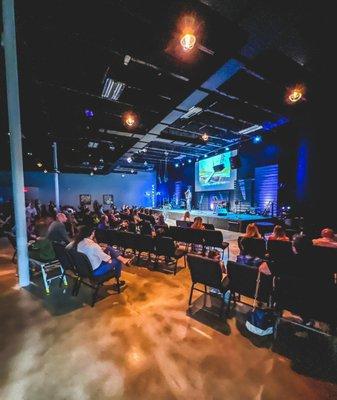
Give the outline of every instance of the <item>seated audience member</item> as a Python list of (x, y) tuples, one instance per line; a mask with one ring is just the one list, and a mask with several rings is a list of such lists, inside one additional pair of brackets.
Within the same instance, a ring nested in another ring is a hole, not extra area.
[(99, 229), (104, 230), (109, 229), (109, 219), (107, 215), (105, 214), (103, 214), (100, 219), (100, 221), (97, 227)]
[(34, 221), (34, 220), (37, 215), (37, 211), (32, 202), (29, 202), (26, 208), (26, 218), (30, 221)]
[(155, 235), (155, 231), (153, 227), (149, 221), (143, 220), (141, 222), (140, 220), (139, 227), (140, 233), (143, 235)]
[(182, 220), (185, 221), (190, 222), (191, 220), (190, 216), (190, 212), (188, 211), (186, 211), (183, 216)]
[(203, 221), (201, 217), (195, 217), (194, 220), (193, 224), (191, 226), (192, 229), (201, 229), (201, 230), (205, 229), (204, 224), (203, 226)]
[[(98, 276), (103, 275), (111, 271), (114, 271), (116, 279), (120, 277), (123, 264), (127, 265), (131, 263), (132, 259), (128, 259), (121, 256), (119, 252), (108, 245), (103, 252), (102, 248), (94, 241), (95, 235), (95, 229), (85, 226), (81, 226), (74, 242), (70, 243), (66, 248), (73, 248), (87, 256), (92, 266), (94, 276)], [(120, 285), (124, 285), (125, 281), (120, 281)]]
[(70, 237), (74, 237), (77, 231), (78, 222), (76, 220), (74, 212), (68, 210), (66, 215), (67, 217), (67, 222), (65, 223), (66, 229), (69, 234)]
[(245, 246), (246, 239), (262, 239), (261, 234), (259, 233), (257, 225), (255, 223), (251, 223), (247, 225), (245, 234), (238, 238), (238, 243), (240, 250), (240, 254), (237, 258), (237, 262), (248, 265), (253, 266), (258, 266), (262, 263), (262, 259), (255, 254), (250, 251), (251, 249), (248, 242)]
[(326, 228), (321, 231), (321, 237), (316, 239), (313, 239), (313, 244), (316, 246), (328, 247), (337, 249), (337, 239), (335, 235), (333, 230), (329, 228)]
[(168, 227), (168, 226), (165, 222), (165, 220), (164, 215), (160, 213), (157, 218), (156, 225), (156, 227)]
[(279, 225), (275, 225), (272, 235), (269, 236), (268, 240), (274, 240), (285, 241), (289, 241), (289, 239), (286, 235), (284, 229)]
[(56, 256), (53, 248), (52, 243), (48, 238), (47, 240), (47, 235), (48, 229), (46, 223), (38, 223), (36, 226), (36, 232), (37, 236), (36, 241), (29, 246), (28, 250), (30, 258), (43, 262), (50, 262), (56, 259)]
[(56, 220), (52, 222), (49, 226), (47, 236), (48, 239), (53, 242), (57, 242), (66, 244), (69, 243), (69, 239), (65, 226), (66, 221), (67, 223), (67, 217), (62, 213), (58, 213), (56, 216)]
[(219, 251), (217, 250), (210, 250), (208, 253), (207, 257), (213, 260), (218, 261), (221, 267), (222, 272), (225, 273), (226, 273), (226, 268), (223, 261), (221, 259), (221, 255)]
[(129, 230), (129, 221), (125, 220), (123, 220), (117, 229), (117, 230), (121, 231), (125, 231), (125, 232)]
[(263, 237), (261, 235), (256, 224), (255, 223), (251, 223), (247, 225), (245, 234), (241, 236), (243, 237), (241, 238), (254, 238), (259, 239)]

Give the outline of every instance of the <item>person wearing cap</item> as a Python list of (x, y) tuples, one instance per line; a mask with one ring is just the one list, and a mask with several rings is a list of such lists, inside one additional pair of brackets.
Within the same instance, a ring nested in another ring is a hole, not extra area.
[(56, 216), (56, 220), (53, 221), (49, 226), (47, 235), (47, 239), (48, 239), (53, 242), (56, 242), (64, 244), (68, 244), (69, 242), (69, 238), (66, 230), (65, 223), (67, 222), (67, 218), (65, 214), (63, 213), (58, 213)]

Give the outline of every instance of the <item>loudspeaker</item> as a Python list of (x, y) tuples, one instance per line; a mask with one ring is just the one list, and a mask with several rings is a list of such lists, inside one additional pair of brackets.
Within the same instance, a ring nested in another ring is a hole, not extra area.
[(220, 164), (218, 165), (214, 165), (213, 168), (214, 172), (219, 172), (223, 170), (224, 168), (224, 164)]
[(241, 167), (241, 161), (239, 156), (233, 156), (229, 158), (230, 162), (231, 169), (236, 169)]

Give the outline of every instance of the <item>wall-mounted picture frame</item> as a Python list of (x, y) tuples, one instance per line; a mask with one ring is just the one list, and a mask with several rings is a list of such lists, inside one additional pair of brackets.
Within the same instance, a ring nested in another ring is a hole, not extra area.
[(114, 200), (114, 196), (111, 194), (103, 194), (103, 205), (111, 206), (113, 204)]
[(91, 195), (89, 194), (81, 194), (79, 195), (80, 205), (91, 205)]

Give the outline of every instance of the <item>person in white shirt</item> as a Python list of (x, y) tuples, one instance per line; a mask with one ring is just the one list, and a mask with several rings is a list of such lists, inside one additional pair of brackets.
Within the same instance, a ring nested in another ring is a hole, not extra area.
[[(82, 226), (79, 231), (75, 241), (70, 243), (66, 248), (76, 248), (78, 252), (84, 253), (88, 258), (92, 266), (94, 276), (99, 276), (107, 273), (113, 270), (117, 279), (121, 276), (122, 264), (129, 265), (133, 259), (127, 259), (120, 255), (119, 251), (116, 250), (109, 246), (108, 245), (104, 251), (94, 240), (95, 236), (95, 230), (87, 226)], [(119, 281), (120, 285), (124, 285), (125, 281)]]
[(26, 208), (26, 217), (29, 221), (33, 221), (36, 216), (37, 216), (37, 212), (35, 207), (33, 206), (32, 202), (29, 202), (27, 207)]

